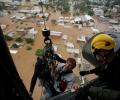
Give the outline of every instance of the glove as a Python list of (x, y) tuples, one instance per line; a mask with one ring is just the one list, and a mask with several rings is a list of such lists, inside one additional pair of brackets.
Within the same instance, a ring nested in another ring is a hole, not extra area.
[(88, 72), (90, 71), (80, 71), (80, 75), (83, 76), (90, 73)]

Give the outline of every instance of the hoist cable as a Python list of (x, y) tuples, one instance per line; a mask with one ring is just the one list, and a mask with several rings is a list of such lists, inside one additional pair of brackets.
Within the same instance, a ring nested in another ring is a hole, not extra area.
[(43, 2), (40, 0), (39, 4), (41, 7), (43, 16), (42, 16), (44, 24), (45, 30), (46, 28), (45, 15), (43, 9)]

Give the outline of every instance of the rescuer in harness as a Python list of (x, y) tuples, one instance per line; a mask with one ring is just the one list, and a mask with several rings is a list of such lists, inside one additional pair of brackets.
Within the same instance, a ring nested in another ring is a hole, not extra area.
[[(50, 72), (50, 70), (48, 64), (48, 60), (50, 59), (47, 59), (48, 54), (46, 53), (49, 51), (45, 50), (44, 52), (45, 52), (43, 56), (42, 57), (38, 57), (37, 60), (36, 65), (35, 63), (35, 68), (33, 76), (31, 81), (30, 90), (30, 94), (32, 95), (36, 82), (37, 78), (39, 78), (40, 82), (43, 87), (45, 87), (45, 92), (47, 93), (43, 93), (47, 96), (46, 97), (52, 96), (53, 95), (48, 93), (52, 93), (48, 91), (52, 91), (51, 90), (55, 92), (54, 88), (52, 88), (52, 83), (53, 85), (52, 80), (52, 78)], [(60, 58), (57, 54), (53, 54), (51, 60), (52, 60), (64, 63), (66, 62), (64, 59)]]
[(78, 77), (76, 78), (75, 74), (73, 74), (72, 69), (76, 67), (76, 62), (74, 58), (68, 58), (67, 61), (61, 58), (56, 54), (55, 54), (54, 50), (52, 46), (52, 42), (50, 38), (49, 39), (50, 31), (46, 29), (44, 29), (42, 33), (45, 38), (44, 40), (45, 46), (43, 50), (43, 54), (42, 56), (37, 58), (37, 63), (36, 61), (34, 73), (31, 81), (30, 88), (29, 92), (32, 97), (33, 92), (36, 82), (37, 78), (39, 78), (42, 87), (43, 86), (45, 88), (44, 95), (41, 99), (44, 100), (59, 94), (60, 93), (65, 91), (69, 88), (78, 89), (80, 85), (81, 84), (77, 84), (77, 79), (80, 80), (79, 79)]
[(43, 86), (45, 89), (44, 94), (44, 98), (47, 98), (53, 96), (57, 94), (57, 92), (54, 88), (54, 82), (53, 75), (55, 74), (53, 74), (55, 70), (57, 63), (57, 62), (66, 63), (66, 60), (65, 60), (61, 58), (56, 54), (55, 55), (54, 50), (52, 46), (52, 42), (50, 38), (49, 39), (50, 31), (46, 29), (45, 28), (42, 32), (44, 37), (46, 38), (44, 39), (45, 47), (43, 49), (43, 55), (37, 58), (37, 63), (36, 61), (34, 73), (31, 81), (30, 88), (29, 92), (32, 97), (33, 91), (38, 77), (39, 79), (42, 87)]
[[(89, 74), (94, 74), (98, 75), (98, 78), (94, 80), (94, 82), (88, 87), (83, 89), (84, 93), (84, 97), (87, 97), (89, 95), (92, 99), (93, 100), (120, 100), (120, 48), (118, 47), (120, 42), (119, 40), (120, 40), (117, 36), (112, 34), (107, 34), (101, 33), (92, 37), (86, 44), (83, 48), (83, 55), (87, 60), (92, 62), (91, 58), (87, 59), (89, 58), (86, 56), (90, 56), (93, 55), (93, 56), (98, 62), (98, 64), (96, 64), (95, 68), (91, 70), (87, 71), (81, 71), (80, 74), (82, 76)], [(87, 50), (90, 55), (89, 55), (85, 56)], [(90, 54), (88, 50), (91, 50), (91, 54)], [(79, 95), (81, 95), (81, 92), (79, 92)], [(88, 99), (84, 99), (82, 100), (86, 100)], [(117, 47), (117, 51), (116, 49)]]

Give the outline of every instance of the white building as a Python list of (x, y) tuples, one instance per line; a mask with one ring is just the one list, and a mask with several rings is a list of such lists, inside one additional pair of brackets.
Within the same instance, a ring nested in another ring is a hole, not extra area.
[(98, 8), (93, 8), (94, 14), (98, 16), (103, 16), (104, 15), (104, 11), (102, 9)]
[(117, 8), (113, 7), (112, 11), (116, 13), (118, 11)]
[(93, 27), (91, 27), (91, 29), (93, 32), (93, 34), (96, 34), (101, 32), (97, 29)]
[(8, 3), (13, 1), (11, 0), (0, 0), (0, 2), (5, 2)]
[(50, 36), (61, 37), (63, 33), (61, 32), (55, 31), (51, 31)]
[(85, 36), (82, 36), (77, 38), (77, 42), (84, 42), (85, 44), (86, 41)]

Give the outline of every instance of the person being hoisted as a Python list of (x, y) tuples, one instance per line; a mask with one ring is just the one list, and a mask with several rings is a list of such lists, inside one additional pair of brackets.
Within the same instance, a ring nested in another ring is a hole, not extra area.
[(55, 77), (54, 81), (55, 81), (54, 87), (56, 90), (57, 91), (60, 93), (65, 92), (63, 91), (67, 91), (73, 89), (75, 89), (73, 90), (79, 89), (80, 85), (80, 82), (79, 77), (78, 77), (74, 74), (72, 70), (76, 67), (76, 60), (73, 58), (67, 58), (66, 63), (59, 63), (56, 69)]

